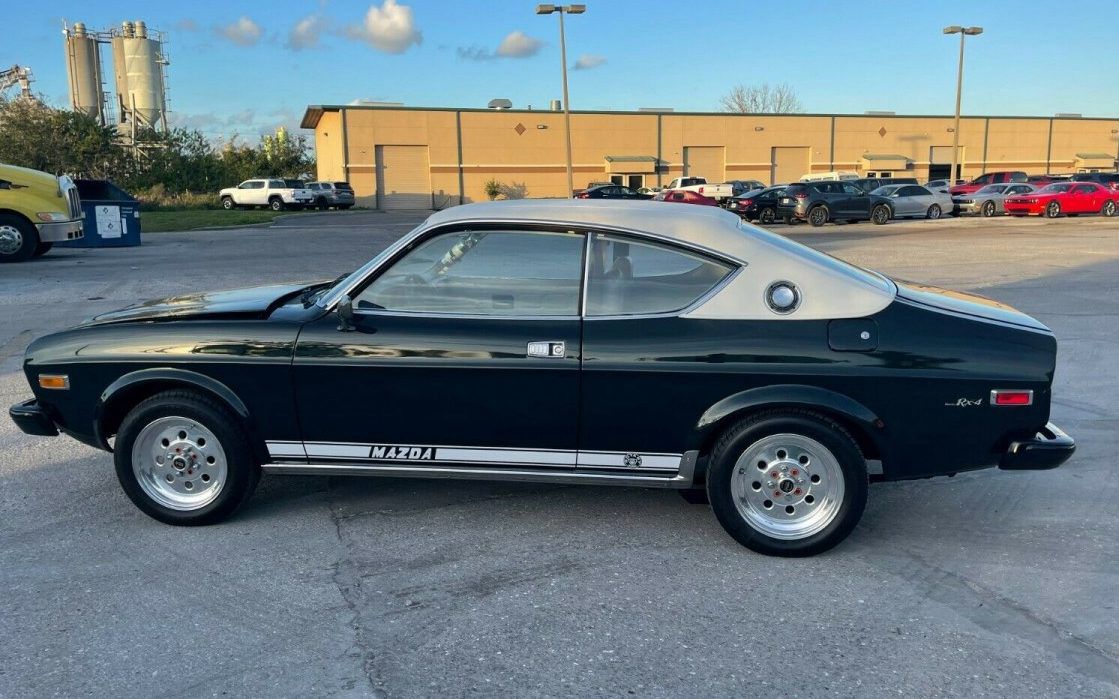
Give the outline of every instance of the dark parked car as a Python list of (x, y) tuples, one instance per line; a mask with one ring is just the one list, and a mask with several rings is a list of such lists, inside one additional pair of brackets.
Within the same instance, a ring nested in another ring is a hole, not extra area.
[[(729, 180), (724, 184), (728, 184), (732, 186), (733, 196), (736, 197), (757, 190), (766, 188), (765, 184), (757, 180)], [(726, 205), (729, 207), (729, 203)]]
[(847, 181), (817, 181), (789, 184), (779, 198), (777, 216), (788, 221), (807, 221), (814, 226), (821, 226), (830, 221), (843, 220), (852, 223), (871, 219), (876, 224), (885, 224), (893, 217), (894, 213), (890, 200), (884, 197), (869, 194)]
[[(117, 478), (138, 508), (164, 523), (194, 525), (222, 521), (248, 500), (262, 473), (483, 479), (704, 490), (720, 523), (740, 544), (769, 555), (804, 556), (827, 550), (848, 536), (865, 508), (870, 480), (914, 479), (994, 466), (1014, 470), (1055, 468), (1074, 452), (1074, 441), (1048, 422), (1057, 342), (1046, 326), (1008, 306), (976, 296), (891, 280), (748, 224), (721, 208), (617, 201), (528, 200), (461, 205), (439, 212), (353, 273), (336, 282), (278, 285), (144, 302), (31, 342), (22, 365), (35, 397), (9, 410), (19, 427), (28, 434), (69, 436), (114, 454)], [(81, 472), (90, 492), (102, 491), (107, 473)], [(1066, 478), (1035, 485), (1066, 492)]]
[(778, 185), (748, 192), (732, 199), (726, 208), (748, 221), (757, 221), (763, 224), (771, 224), (778, 218), (777, 213), (779, 196), (785, 189), (787, 185)]
[(1082, 182), (1093, 182), (1112, 189), (1119, 189), (1119, 173), (1079, 173), (1071, 176), (1071, 181)]
[(651, 199), (653, 195), (638, 192), (626, 186), (614, 184), (605, 184), (591, 187), (576, 194), (575, 198), (582, 199)]
[(913, 185), (917, 185), (917, 179), (912, 177), (867, 177), (855, 179), (845, 181), (868, 193), (882, 186), (908, 184)]

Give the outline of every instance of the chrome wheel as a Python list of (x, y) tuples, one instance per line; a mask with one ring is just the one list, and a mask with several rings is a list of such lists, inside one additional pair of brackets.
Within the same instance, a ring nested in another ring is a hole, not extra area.
[(143, 428), (133, 444), (131, 466), (137, 482), (145, 494), (158, 504), (173, 510), (188, 511), (200, 509), (214, 501), (221, 492), (226, 482), (228, 472), (226, 455), (219, 441), (210, 430), (196, 421), (184, 417), (169, 416), (154, 420)]
[(1116, 212), (1116, 207), (1115, 202), (1111, 201), (1107, 201), (1104, 205), (1102, 209), (1102, 215), (1108, 217), (1114, 216)]
[(995, 205), (993, 201), (988, 201), (983, 204), (982, 211), (982, 215), (985, 217), (992, 217), (995, 212)]
[(928, 210), (927, 213), (927, 218), (932, 219), (939, 219), (941, 215), (941, 208), (937, 205), (933, 204)]
[(1054, 218), (1058, 216), (1060, 212), (1060, 207), (1059, 203), (1054, 201), (1049, 203), (1046, 209), (1046, 217)]
[(0, 225), (0, 254), (13, 255), (17, 253), (21, 248), (23, 244), (23, 235), (15, 226), (6, 225)]
[(784, 433), (767, 436), (750, 445), (737, 460), (731, 479), (731, 493), (738, 512), (751, 527), (769, 537), (785, 540), (797, 540), (812, 536), (827, 527), (838, 516), (844, 496), (845, 486), (843, 473), (838, 461), (829, 449), (819, 442), (803, 435)]

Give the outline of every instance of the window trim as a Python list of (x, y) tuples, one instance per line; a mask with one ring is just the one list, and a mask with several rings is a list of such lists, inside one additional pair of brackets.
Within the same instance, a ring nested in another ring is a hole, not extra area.
[[(570, 316), (500, 315), (484, 314), (480, 315), (407, 311), (393, 311), (385, 309), (353, 309), (354, 315), (402, 315), (412, 317), (454, 318), (496, 320), (607, 320), (677, 317), (682, 316), (698, 308), (733, 281), (750, 263), (719, 252), (705, 246), (646, 231), (603, 225), (589, 226), (575, 222), (544, 222), (515, 219), (487, 219), (475, 221), (463, 221), (430, 228), (420, 227), (396, 241), (368, 262), (366, 267), (383, 254), (384, 258), (379, 264), (364, 271), (360, 268), (354, 272), (360, 275), (346, 286), (319, 300), (325, 313), (333, 312), (344, 295), (352, 298), (416, 246), (438, 235), (462, 231), (479, 230), (507, 230), (512, 225), (519, 230), (558, 233), (571, 233), (584, 236), (584, 245), (581, 296), (578, 308), (579, 314)], [(593, 233), (623, 235), (693, 252), (730, 266), (732, 270), (717, 284), (686, 307), (677, 310), (652, 314), (643, 314), (600, 316), (586, 316), (586, 289), (589, 279), (589, 241)]]

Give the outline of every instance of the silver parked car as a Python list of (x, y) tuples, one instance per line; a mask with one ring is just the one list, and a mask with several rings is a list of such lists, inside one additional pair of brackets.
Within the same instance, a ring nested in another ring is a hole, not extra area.
[(352, 207), (355, 202), (355, 196), (352, 187), (348, 182), (340, 181), (333, 182), (329, 181), (309, 182), (306, 186), (314, 196), (311, 205), (323, 210), (332, 207), (345, 210)]
[(970, 215), (979, 214), (986, 217), (1005, 214), (1004, 199), (1008, 196), (1027, 194), (1036, 191), (1035, 186), (1024, 183), (1001, 183), (987, 185), (972, 193), (968, 194), (957, 195), (953, 200), (957, 213), (963, 215)]
[(884, 185), (874, 190), (870, 194), (889, 198), (893, 212), (893, 218), (922, 217), (935, 219), (953, 211), (953, 202), (951, 196), (945, 192), (933, 191), (919, 185), (908, 184)]

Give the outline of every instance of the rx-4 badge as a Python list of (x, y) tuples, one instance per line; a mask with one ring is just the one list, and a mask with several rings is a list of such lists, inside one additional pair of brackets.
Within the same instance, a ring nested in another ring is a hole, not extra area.
[(434, 457), (434, 449), (430, 447), (404, 446), (378, 445), (374, 445), (371, 450), (370, 458), (374, 459), (397, 460), (432, 460)]
[(982, 405), (983, 399), (976, 399), (960, 398), (955, 401), (946, 402), (944, 405), (948, 407), (973, 407)]

